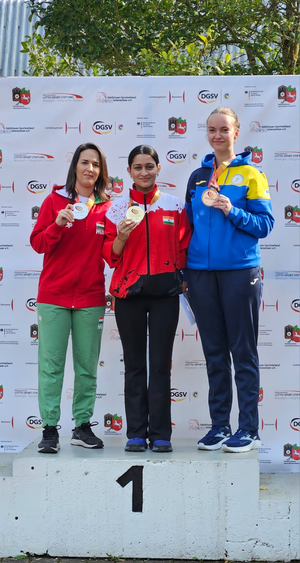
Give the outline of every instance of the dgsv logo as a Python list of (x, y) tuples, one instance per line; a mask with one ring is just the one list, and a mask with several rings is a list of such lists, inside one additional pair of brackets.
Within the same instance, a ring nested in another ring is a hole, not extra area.
[(31, 193), (36, 194), (40, 194), (45, 193), (45, 192), (47, 188), (47, 184), (44, 184), (40, 183), (36, 180), (32, 180), (28, 182), (27, 186), (27, 190)]
[(300, 179), (296, 179), (292, 182), (291, 187), (295, 192), (300, 193)]
[(36, 298), (30, 298), (30, 299), (29, 298), (25, 304), (25, 305), (27, 309), (33, 312), (36, 312), (37, 308)]
[(26, 424), (29, 428), (34, 429), (41, 429), (42, 427), (42, 419), (39, 418), (35, 416), (29, 416), (26, 421)]
[(291, 304), (291, 307), (293, 311), (300, 313), (300, 299), (298, 298), (299, 299), (294, 299)]
[(199, 92), (198, 96), (198, 100), (203, 103), (212, 103), (218, 100), (218, 93), (211, 92), (208, 90), (203, 90)]
[(172, 150), (167, 153), (166, 158), (170, 163), (175, 163), (173, 164), (180, 163), (181, 163), (185, 161), (187, 154), (182, 153), (178, 153), (176, 150)]
[(97, 121), (93, 123), (92, 129), (93, 131), (98, 134), (107, 134), (111, 132), (114, 125), (106, 124), (102, 121)]
[(171, 401), (175, 402), (179, 402), (185, 400), (187, 396), (187, 392), (182, 392), (177, 390), (179, 389), (176, 388), (171, 388)]
[(295, 418), (291, 420), (290, 425), (290, 426), (293, 430), (300, 431), (300, 418)]

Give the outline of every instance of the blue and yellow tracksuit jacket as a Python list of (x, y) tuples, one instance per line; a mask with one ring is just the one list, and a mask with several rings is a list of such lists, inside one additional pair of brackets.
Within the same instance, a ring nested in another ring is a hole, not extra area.
[(258, 239), (266, 237), (272, 230), (274, 222), (268, 184), (266, 176), (250, 164), (251, 151), (246, 151), (238, 155), (218, 178), (221, 194), (229, 198), (232, 204), (232, 209), (226, 217), (220, 209), (205, 206), (202, 201), (201, 196), (206, 189), (213, 172), (213, 166), (214, 154), (207, 154), (202, 161), (202, 167), (194, 171), (191, 175), (188, 183), (186, 195), (186, 209), (192, 226), (193, 232), (188, 251), (187, 268), (198, 270), (230, 270), (250, 268), (260, 265), (260, 251)]

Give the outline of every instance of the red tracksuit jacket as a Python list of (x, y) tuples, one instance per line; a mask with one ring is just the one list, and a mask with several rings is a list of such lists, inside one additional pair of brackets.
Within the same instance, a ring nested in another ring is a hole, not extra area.
[(74, 203), (69, 197), (64, 186), (55, 186), (51, 194), (46, 198), (41, 207), (36, 224), (29, 239), (34, 250), (39, 253), (44, 253), (43, 269), (40, 278), (37, 302), (51, 304), (69, 308), (81, 308), (105, 305), (104, 262), (102, 255), (102, 250), (104, 238), (104, 216), (112, 202), (104, 202), (96, 198), (95, 202), (86, 218), (69, 223), (64, 227), (58, 226), (55, 221), (59, 211), (65, 208), (68, 203)]
[[(114, 270), (110, 287), (110, 293), (119, 298), (126, 298), (138, 294), (158, 296), (169, 296), (181, 293), (182, 276), (180, 270), (185, 267), (187, 250), (191, 234), (191, 227), (184, 207), (178, 198), (167, 193), (162, 193), (157, 201), (150, 206), (150, 202), (157, 188), (155, 185), (154, 191), (144, 194), (132, 188), (128, 196), (114, 202), (106, 215), (105, 236), (103, 255), (105, 259)], [(122, 219), (126, 219), (126, 212), (130, 203), (130, 198), (146, 211), (144, 218), (131, 233), (125, 245), (122, 254), (118, 255), (113, 252), (112, 246), (117, 233), (117, 226)]]

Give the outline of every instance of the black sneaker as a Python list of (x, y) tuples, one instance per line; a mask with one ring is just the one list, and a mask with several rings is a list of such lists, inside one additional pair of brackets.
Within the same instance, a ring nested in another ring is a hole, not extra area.
[(59, 439), (59, 435), (57, 429), (62, 427), (58, 426), (52, 426), (46, 425), (43, 430), (43, 436), (41, 441), (38, 445), (38, 452), (43, 453), (57, 453), (60, 448)]
[(72, 433), (71, 445), (82, 446), (86, 448), (99, 449), (104, 447), (103, 441), (99, 438), (95, 436), (91, 429), (91, 426), (99, 425), (97, 421), (92, 423), (88, 422), (89, 423), (84, 423), (72, 430), (73, 434)]

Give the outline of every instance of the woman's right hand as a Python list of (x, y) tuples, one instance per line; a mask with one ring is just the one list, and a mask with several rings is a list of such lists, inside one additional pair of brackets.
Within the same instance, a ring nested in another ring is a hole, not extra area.
[(74, 221), (73, 206), (72, 204), (68, 204), (65, 209), (61, 209), (58, 214), (56, 220), (57, 225), (64, 227), (68, 222), (73, 223)]
[(122, 220), (118, 225), (118, 238), (125, 242), (128, 238), (131, 232), (137, 225), (138, 224), (134, 221), (130, 220)]

